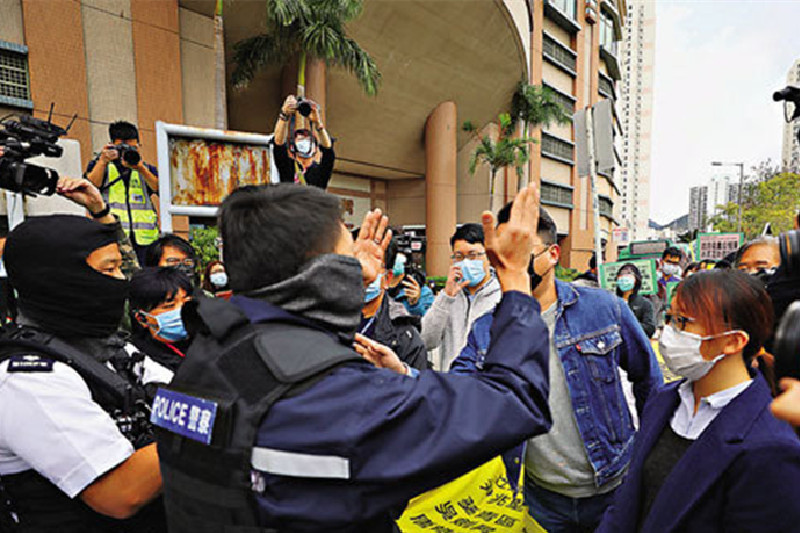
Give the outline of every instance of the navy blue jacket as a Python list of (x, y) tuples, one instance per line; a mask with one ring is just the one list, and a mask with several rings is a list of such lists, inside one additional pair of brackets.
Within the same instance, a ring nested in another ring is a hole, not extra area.
[(769, 409), (771, 397), (766, 381), (759, 375), (748, 388), (731, 401), (688, 449), (662, 485), (648, 515), (641, 526), (637, 523), (642, 503), (642, 478), (643, 464), (663, 430), (670, 421), (680, 402), (677, 381), (663, 389), (650, 400), (643, 415), (626, 481), (616, 492), (613, 505), (609, 508), (597, 533), (667, 533), (671, 532), (700, 533), (729, 532), (770, 533), (793, 532), (800, 530), (800, 442), (787, 424), (774, 418)]
[[(299, 395), (275, 402), (259, 429), (254, 446), (308, 455), (332, 456), (348, 462), (347, 480), (266, 474), (261, 477), (262, 489), (256, 495), (262, 525), (298, 533), (314, 531), (379, 533), (394, 530), (394, 522), (410, 498), (445, 483), (535, 435), (546, 432), (551, 424), (548, 403), (548, 334), (539, 314), (538, 302), (526, 294), (507, 292), (495, 312), (491, 344), (485, 359), (483, 372), (470, 377), (423, 371), (415, 380), (365, 363), (345, 363)], [(243, 309), (253, 323), (292, 319), (287, 312), (260, 301), (235, 296), (231, 301)]]
[[(604, 290), (576, 286), (556, 280), (557, 304), (555, 332), (556, 347), (563, 366), (578, 427), (583, 438), (586, 451), (595, 472), (595, 481), (598, 488), (618, 475), (628, 466), (633, 441), (634, 427), (627, 405), (617, 367), (624, 369), (633, 385), (637, 411), (640, 416), (649, 394), (663, 383), (663, 377), (649, 341), (629, 307), (624, 301)], [(481, 368), (491, 336), (493, 317), (488, 313), (476, 320), (469, 335), (467, 345), (451, 366), (451, 373), (472, 373)], [(521, 447), (504, 455), (509, 480), (518, 479), (523, 450)]]

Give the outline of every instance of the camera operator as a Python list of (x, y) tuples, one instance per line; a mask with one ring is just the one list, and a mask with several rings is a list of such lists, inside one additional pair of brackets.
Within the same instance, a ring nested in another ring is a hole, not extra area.
[[(274, 157), (276, 166), (279, 172), (281, 182), (296, 182), (314, 186), (325, 190), (331, 178), (335, 159), (332, 141), (319, 116), (319, 106), (314, 101), (297, 99), (294, 95), (289, 95), (283, 104), (274, 128)], [(286, 139), (289, 135), (289, 124), (292, 116), (298, 124), (305, 115), (310, 125), (308, 129), (301, 128), (294, 131), (291, 139)], [(316, 130), (316, 137), (312, 130)]]
[(139, 130), (131, 123), (120, 121), (109, 125), (109, 135), (111, 143), (104, 146), (101, 154), (87, 165), (86, 177), (102, 191), (103, 199), (110, 205), (111, 213), (118, 216), (126, 233), (128, 234), (140, 261), (143, 262), (144, 248), (156, 240), (159, 235), (157, 215), (150, 195), (158, 193), (158, 182), (157, 169), (145, 163), (138, 151), (139, 145)]
[(150, 435), (149, 412), (144, 385), (149, 382), (170, 382), (172, 373), (132, 349), (117, 332), (128, 293), (128, 283), (122, 270), (123, 259), (118, 242), (118, 227), (96, 187), (84, 179), (60, 178), (56, 191), (90, 211), (95, 219), (64, 215), (31, 218), (9, 233), (4, 258), (11, 282), (19, 295), (18, 327), (4, 331), (0, 339), (0, 476), (5, 495), (0, 495), (0, 522), (11, 517), (11, 531), (108, 532), (166, 532), (163, 504), (156, 500), (162, 487), (157, 454)]

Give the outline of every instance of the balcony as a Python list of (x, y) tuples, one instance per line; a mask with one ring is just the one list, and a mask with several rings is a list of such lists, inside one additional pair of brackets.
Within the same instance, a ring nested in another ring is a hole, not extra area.
[(616, 222), (613, 216), (613, 202), (611, 198), (607, 196), (603, 195), (599, 195), (600, 216), (604, 217), (612, 221), (612, 222)]
[(573, 198), (573, 187), (554, 182), (550, 182), (543, 179), (541, 181), (541, 203), (545, 205), (570, 209), (574, 209)]
[(613, 80), (609, 77), (600, 72), (599, 75), (599, 86), (598, 90), (600, 94), (612, 100), (616, 100), (616, 95)]
[(541, 152), (542, 156), (574, 166), (574, 145), (572, 142), (565, 140), (543, 131), (541, 142)]
[(547, 61), (574, 77), (576, 77), (577, 59), (577, 53), (567, 46), (560, 42), (547, 32), (543, 30), (543, 56)]

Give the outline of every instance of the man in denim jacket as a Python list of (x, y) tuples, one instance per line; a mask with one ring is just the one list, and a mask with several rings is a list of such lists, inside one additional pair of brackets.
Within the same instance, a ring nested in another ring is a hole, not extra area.
[[(649, 342), (625, 302), (604, 290), (573, 286), (556, 280), (554, 271), (561, 252), (556, 242), (556, 225), (547, 213), (542, 209), (529, 271), (534, 297), (539, 301), (550, 335), (550, 386), (549, 404), (554, 424), (548, 434), (536, 437), (505, 455), (509, 480), (518, 480), (521, 458), (526, 464), (525, 499), (532, 516), (550, 533), (594, 531), (624, 476), (629, 461), (635, 429), (624, 395), (618, 367), (624, 369), (633, 385), (637, 411), (641, 412), (650, 393), (662, 383), (662, 375)], [(476, 321), (468, 337), (468, 344), (451, 366), (452, 373), (469, 373), (481, 371), (484, 356), (489, 345), (492, 314), (486, 314)], [(508, 222), (510, 208), (509, 204), (498, 215), (499, 224)]]

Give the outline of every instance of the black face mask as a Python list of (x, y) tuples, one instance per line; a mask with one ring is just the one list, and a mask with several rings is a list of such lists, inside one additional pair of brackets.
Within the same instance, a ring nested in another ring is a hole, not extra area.
[[(543, 251), (539, 254), (537, 254), (531, 257), (528, 268), (528, 273), (530, 277), (531, 289), (532, 293), (540, 285), (543, 280), (543, 276), (535, 272), (534, 263), (536, 258), (540, 255), (546, 252), (549, 248), (549, 247)], [(549, 268), (545, 275), (550, 272)]]
[(128, 281), (114, 278), (96, 271), (85, 260), (94, 251), (101, 247), (116, 243), (116, 229), (112, 226), (104, 225), (84, 217), (63, 215), (32, 218), (22, 223), (9, 234), (4, 255), (10, 282), (19, 294), (19, 305), (22, 315), (47, 331), (63, 338), (78, 337), (107, 337), (116, 331), (122, 317), (129, 287)]

